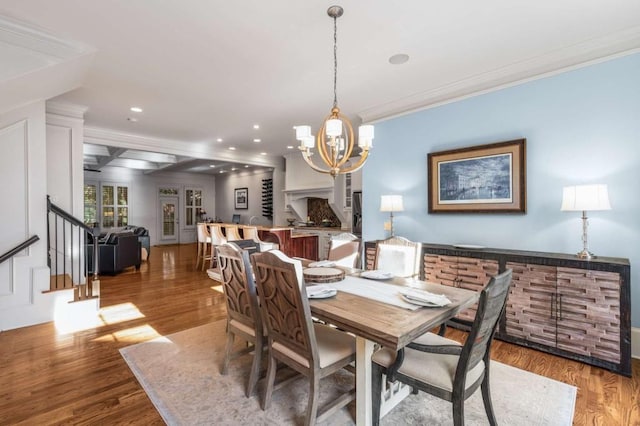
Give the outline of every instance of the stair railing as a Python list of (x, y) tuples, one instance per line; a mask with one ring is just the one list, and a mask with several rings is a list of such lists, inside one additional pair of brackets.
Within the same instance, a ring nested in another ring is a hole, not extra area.
[(27, 248), (39, 240), (38, 234), (33, 236), (0, 256), (0, 264), (9, 259), (18, 253)]
[[(99, 266), (99, 260), (98, 231), (88, 226), (61, 208), (52, 203), (49, 196), (47, 196), (47, 211), (48, 265), (51, 271), (51, 278), (50, 291), (74, 288), (74, 301), (98, 297), (98, 290), (94, 291), (93, 284), (98, 284)], [(89, 280), (90, 272), (93, 274), (91, 284)]]

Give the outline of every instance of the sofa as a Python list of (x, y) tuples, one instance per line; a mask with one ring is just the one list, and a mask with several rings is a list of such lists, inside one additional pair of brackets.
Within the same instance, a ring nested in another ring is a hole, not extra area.
[[(128, 267), (134, 266), (138, 270), (141, 263), (141, 243), (138, 236), (131, 231), (106, 234), (99, 241), (98, 248), (99, 258), (98, 273), (114, 274)], [(93, 244), (91, 240), (87, 246), (86, 254), (88, 271), (93, 274)]]
[(144, 227), (132, 225), (128, 225), (124, 230), (131, 230), (134, 234), (138, 236), (138, 240), (141, 242), (141, 247), (145, 249), (146, 253), (142, 253), (142, 260), (146, 261), (150, 253), (150, 238), (148, 229), (144, 228)]

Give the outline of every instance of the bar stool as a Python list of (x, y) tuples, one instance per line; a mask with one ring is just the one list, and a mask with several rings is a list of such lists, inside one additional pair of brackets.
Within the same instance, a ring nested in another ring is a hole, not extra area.
[(222, 230), (222, 226), (219, 224), (209, 224), (208, 227), (209, 233), (211, 240), (211, 253), (210, 264), (209, 268), (217, 268), (218, 265), (217, 260), (217, 247), (226, 243), (228, 241), (223, 234)]
[(205, 269), (206, 262), (207, 260), (211, 261), (211, 237), (206, 223), (197, 223), (197, 258), (195, 268), (197, 270), (200, 264), (203, 271)]
[(240, 235), (239, 231), (238, 226), (232, 225), (234, 226), (227, 226), (225, 227), (226, 235), (226, 240), (229, 241), (241, 240), (243, 239)]
[(255, 226), (247, 226), (243, 228), (244, 240), (252, 240), (258, 243), (260, 247), (260, 252), (262, 252), (275, 249), (279, 249), (279, 244), (271, 242), (262, 241), (259, 237), (257, 227)]

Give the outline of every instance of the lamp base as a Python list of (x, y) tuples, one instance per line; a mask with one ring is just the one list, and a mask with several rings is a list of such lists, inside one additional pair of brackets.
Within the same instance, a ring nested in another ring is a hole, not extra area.
[(585, 249), (583, 249), (583, 250), (577, 253), (576, 256), (577, 257), (581, 259), (590, 260), (596, 258), (596, 256), (592, 253)]

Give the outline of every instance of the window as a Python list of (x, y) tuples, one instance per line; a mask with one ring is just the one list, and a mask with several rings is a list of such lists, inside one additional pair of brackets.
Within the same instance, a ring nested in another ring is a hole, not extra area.
[(202, 206), (202, 190), (198, 189), (191, 189), (187, 188), (189, 189), (185, 189), (185, 226), (189, 227), (193, 227), (204, 214), (206, 214)]
[(103, 229), (118, 227), (124, 227), (128, 225), (129, 209), (129, 190), (128, 186), (124, 185), (101, 183), (86, 183), (84, 186), (84, 223), (90, 226), (99, 226)]
[(93, 227), (98, 225), (98, 211), (97, 188), (97, 184), (93, 183), (86, 183), (84, 186), (84, 223), (89, 226)]

